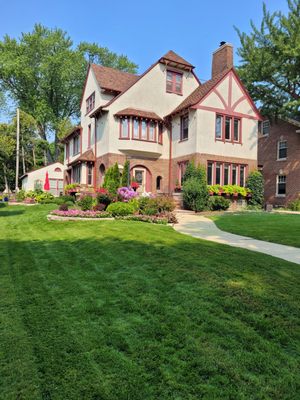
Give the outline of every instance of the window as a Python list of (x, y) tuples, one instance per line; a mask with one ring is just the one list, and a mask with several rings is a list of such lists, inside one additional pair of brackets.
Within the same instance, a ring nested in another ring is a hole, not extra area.
[(277, 178), (277, 196), (285, 196), (286, 194), (286, 176), (284, 175), (278, 175)]
[(223, 116), (219, 115), (216, 116), (216, 120), (215, 137), (217, 139), (222, 139), (223, 133)]
[(236, 185), (237, 183), (237, 166), (233, 164), (231, 169), (232, 173), (232, 178), (231, 183), (232, 185)]
[(161, 176), (157, 176), (156, 181), (156, 190), (161, 190), (161, 186), (162, 178)]
[(141, 127), (141, 139), (143, 140), (147, 140), (147, 122), (144, 120), (142, 120)]
[(90, 148), (91, 146), (91, 124), (89, 124), (88, 127), (88, 142), (87, 147)]
[(240, 174), (239, 179), (240, 180), (239, 185), (243, 187), (245, 184), (245, 166), (240, 165), (242, 166), (240, 166), (240, 172), (239, 170)]
[(56, 167), (54, 171), (55, 172), (60, 172), (58, 173), (62, 172), (61, 168), (57, 167)]
[(73, 183), (80, 183), (81, 181), (81, 165), (77, 165), (73, 167), (73, 175), (72, 177)]
[(216, 167), (215, 180), (215, 184), (221, 184), (221, 163), (216, 163)]
[(133, 138), (135, 139), (139, 139), (140, 124), (139, 120), (135, 119), (133, 121)]
[(149, 135), (148, 140), (151, 141), (155, 141), (155, 133), (156, 123), (152, 121), (150, 121), (148, 125), (149, 129)]
[(120, 121), (120, 138), (123, 139), (129, 139), (129, 119), (127, 118), (121, 118)]
[(166, 82), (166, 91), (171, 93), (182, 94), (182, 74), (180, 73), (175, 72), (171, 71), (167, 71)]
[(212, 185), (213, 183), (213, 164), (212, 162), (208, 162), (207, 167), (207, 183), (208, 185)]
[(88, 164), (87, 169), (87, 184), (90, 185), (92, 184), (93, 170), (93, 166), (92, 164)]
[(95, 105), (95, 92), (94, 92), (87, 98), (86, 103), (86, 113), (88, 113), (92, 110), (94, 109)]
[(188, 161), (183, 161), (178, 163), (178, 180), (182, 186), (183, 183), (183, 180), (184, 176), (188, 163)]
[(269, 135), (270, 129), (270, 121), (268, 120), (266, 120), (262, 122), (262, 135), (264, 136)]
[(80, 135), (78, 135), (73, 138), (73, 156), (74, 156), (78, 154), (80, 150)]
[(236, 118), (234, 118), (234, 125), (233, 140), (237, 142), (241, 141), (240, 140), (240, 119)]
[(229, 183), (229, 164), (224, 164), (224, 185), (228, 185)]
[(287, 158), (287, 141), (279, 141), (278, 144), (278, 160), (285, 159)]
[(188, 138), (188, 129), (189, 121), (188, 114), (181, 117), (180, 135), (180, 140), (187, 140)]
[(67, 160), (69, 157), (69, 150), (70, 148), (69, 143), (70, 142), (66, 143), (66, 148), (65, 146), (66, 152), (65, 150), (66, 158)]
[(231, 139), (231, 120), (232, 120), (231, 118), (226, 116), (225, 121), (225, 140), (230, 141)]
[(159, 123), (158, 128), (158, 142), (159, 144), (163, 144), (163, 127), (161, 123)]

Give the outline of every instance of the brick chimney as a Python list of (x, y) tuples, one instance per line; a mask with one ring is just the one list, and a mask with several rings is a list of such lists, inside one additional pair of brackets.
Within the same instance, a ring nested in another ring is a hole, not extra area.
[(233, 67), (233, 46), (229, 43), (223, 41), (221, 42), (220, 43), (220, 47), (213, 53), (212, 66), (212, 78), (221, 73), (226, 69)]

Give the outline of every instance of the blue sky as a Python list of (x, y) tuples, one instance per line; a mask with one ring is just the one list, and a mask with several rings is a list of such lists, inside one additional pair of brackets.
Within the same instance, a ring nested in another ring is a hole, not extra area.
[[(175, 51), (196, 66), (196, 72), (200, 79), (206, 80), (210, 78), (211, 64), (211, 54), (218, 46), (220, 41), (224, 40), (234, 44), (235, 51), (239, 45), (239, 39), (234, 29), (234, 25), (243, 31), (250, 32), (250, 18), (259, 25), (262, 15), (262, 0), (245, 1), (239, 0), (219, 0), (211, 1), (191, 0), (187, 1), (177, 0), (169, 1), (157, 0), (145, 1), (129, 0), (125, 1), (95, 0), (82, 1), (76, 0), (0, 0), (0, 40), (6, 34), (15, 37), (19, 37), (21, 33), (30, 31), (35, 23), (41, 23), (49, 27), (58, 27), (66, 30), (73, 40), (75, 44), (81, 41), (95, 42), (115, 52), (125, 54), (132, 60), (139, 65), (139, 72), (143, 72), (147, 67), (170, 49)], [(267, 7), (270, 11), (280, 10), (286, 13), (287, 9), (286, 0), (265, 0)], [(235, 55), (235, 65), (239, 60)]]

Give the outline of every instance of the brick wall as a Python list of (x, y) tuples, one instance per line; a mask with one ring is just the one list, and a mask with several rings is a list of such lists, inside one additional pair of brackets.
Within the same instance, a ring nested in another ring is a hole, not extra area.
[[(297, 198), (300, 192), (300, 133), (296, 133), (297, 127), (294, 125), (284, 121), (279, 120), (278, 122), (271, 125), (269, 136), (260, 136), (258, 142), (258, 164), (262, 170), (265, 182), (265, 201), (273, 205), (284, 206), (289, 202)], [(276, 197), (276, 178), (278, 174), (286, 175), (286, 197)], [(278, 149), (278, 141), (287, 139), (287, 159), (284, 161), (277, 161)]]

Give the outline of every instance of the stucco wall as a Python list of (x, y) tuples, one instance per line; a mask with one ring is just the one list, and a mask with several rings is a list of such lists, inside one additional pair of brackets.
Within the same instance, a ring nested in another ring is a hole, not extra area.
[[(63, 176), (65, 168), (63, 164), (59, 163), (55, 163), (39, 169), (28, 173), (28, 175), (22, 179), (22, 189), (27, 191), (32, 190), (34, 190), (34, 184), (37, 180), (41, 181), (43, 187), (46, 177), (46, 173), (48, 170), (49, 179), (63, 179)], [(55, 172), (56, 167), (57, 168), (61, 168), (61, 172)]]

